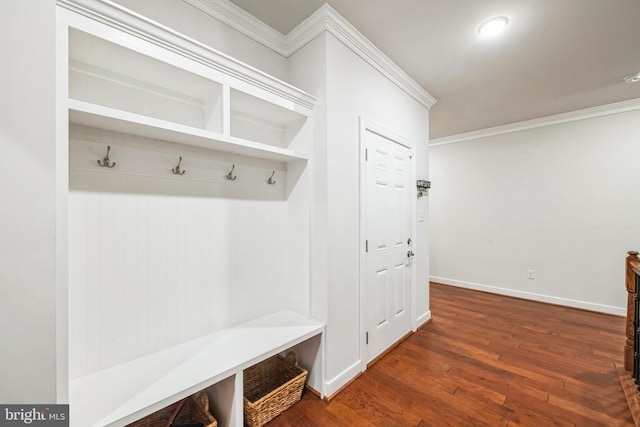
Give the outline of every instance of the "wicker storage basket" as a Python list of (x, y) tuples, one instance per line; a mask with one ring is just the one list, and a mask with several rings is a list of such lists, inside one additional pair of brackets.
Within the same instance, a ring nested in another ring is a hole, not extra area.
[(179, 424), (202, 423), (204, 427), (217, 427), (217, 421), (211, 414), (209, 410), (209, 402), (207, 393), (204, 391), (200, 391), (180, 401), (166, 407), (126, 426), (129, 427), (167, 427), (172, 424)]
[(246, 424), (251, 427), (261, 427), (300, 400), (308, 372), (299, 366), (295, 353), (289, 352), (285, 358), (277, 355), (244, 370), (243, 378), (244, 390), (244, 408)]

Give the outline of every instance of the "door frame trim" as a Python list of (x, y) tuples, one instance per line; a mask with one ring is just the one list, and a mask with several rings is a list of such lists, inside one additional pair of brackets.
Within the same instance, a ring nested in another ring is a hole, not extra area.
[[(359, 347), (360, 371), (364, 372), (367, 368), (367, 359), (365, 335), (366, 331), (366, 239), (366, 213), (366, 166), (365, 162), (366, 136), (367, 132), (373, 133), (411, 150), (410, 171), (411, 184), (416, 182), (416, 144), (409, 139), (362, 115), (359, 115), (359, 146), (360, 156), (359, 167), (360, 171), (359, 190), (359, 200), (360, 204), (359, 215), (360, 231), (359, 229), (360, 243), (359, 275), (360, 299), (359, 328), (360, 334)], [(415, 331), (417, 326), (416, 315), (416, 271), (415, 262), (412, 262), (411, 267), (410, 315), (411, 319), (411, 331)], [(410, 197), (410, 236), (415, 243), (416, 225), (416, 197)], [(409, 188), (410, 193), (413, 187)], [(403, 337), (398, 337), (399, 341)]]

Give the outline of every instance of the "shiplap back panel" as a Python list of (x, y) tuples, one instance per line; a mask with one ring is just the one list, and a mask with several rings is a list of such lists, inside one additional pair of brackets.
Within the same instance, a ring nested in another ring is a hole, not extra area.
[[(97, 160), (89, 158), (99, 149), (84, 141), (71, 140), (70, 148), (69, 241), (70, 255), (70, 370), (72, 379), (140, 357), (282, 308), (284, 295), (297, 289), (286, 283), (287, 204), (282, 190), (265, 184), (262, 179), (268, 165), (239, 165), (235, 173), (253, 168), (254, 183), (239, 184), (185, 179), (178, 177), (162, 177), (118, 171), (119, 165), (112, 169), (89, 166)], [(124, 157), (132, 164), (141, 164), (151, 154), (116, 144), (112, 151), (111, 160), (126, 164)], [(161, 153), (168, 156), (172, 148), (165, 148)], [(190, 171), (189, 162), (183, 167)]]

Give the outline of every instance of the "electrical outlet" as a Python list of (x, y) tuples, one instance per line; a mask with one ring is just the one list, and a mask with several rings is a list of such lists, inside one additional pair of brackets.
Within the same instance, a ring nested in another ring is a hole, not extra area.
[(535, 279), (535, 271), (533, 270), (528, 270), (526, 271), (527, 275), (527, 279), (528, 279), (532, 280)]

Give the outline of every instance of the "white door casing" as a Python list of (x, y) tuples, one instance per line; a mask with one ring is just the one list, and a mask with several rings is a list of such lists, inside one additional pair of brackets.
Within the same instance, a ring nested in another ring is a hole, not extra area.
[(361, 191), (363, 228), (365, 245), (361, 268), (363, 292), (363, 316), (365, 337), (364, 354), (364, 366), (391, 346), (412, 329), (413, 298), (412, 232), (412, 149), (405, 140), (361, 117), (361, 144), (364, 150), (363, 181)]

